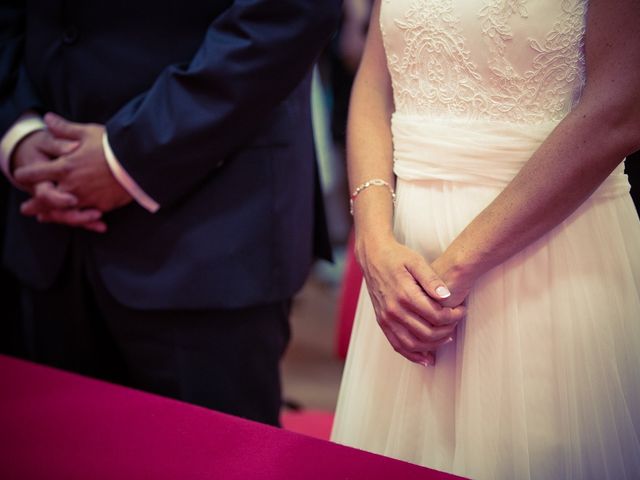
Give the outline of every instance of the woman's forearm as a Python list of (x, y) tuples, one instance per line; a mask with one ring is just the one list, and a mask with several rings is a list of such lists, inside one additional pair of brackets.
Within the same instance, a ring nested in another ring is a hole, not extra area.
[(586, 63), (586, 83), (581, 102), (554, 130), (500, 195), (468, 225), (434, 264), (437, 271), (449, 279), (468, 285), (479, 276), (507, 259), (555, 227), (579, 207), (621, 161), (627, 155), (640, 147), (640, 33), (637, 26), (640, 21), (640, 5), (634, 0), (621, 0), (612, 3), (605, 0), (590, 0), (587, 18), (585, 41)]
[[(390, 122), (393, 106), (390, 77), (386, 65), (386, 60), (378, 20), (380, 5), (376, 4), (372, 16), (371, 24), (362, 62), (354, 83), (350, 106), (347, 133), (347, 153), (350, 188), (352, 192), (359, 186), (372, 179), (381, 179), (394, 186), (392, 159), (392, 142), (390, 128)], [(354, 200), (353, 210), (356, 233), (356, 249), (359, 250), (363, 242), (390, 239), (392, 235), (393, 202), (389, 190), (378, 186), (372, 186), (361, 191)]]
[(501, 194), (469, 224), (447, 249), (434, 266), (446, 279), (460, 277), (473, 280), (518, 252), (555, 227), (577, 209), (597, 188), (626, 155), (632, 152), (637, 146), (640, 126), (638, 114), (630, 109), (603, 107), (597, 98), (582, 103), (561, 122)]

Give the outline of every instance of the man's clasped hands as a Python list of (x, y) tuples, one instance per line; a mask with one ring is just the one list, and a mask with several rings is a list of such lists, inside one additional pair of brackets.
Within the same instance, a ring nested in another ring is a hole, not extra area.
[(57, 223), (103, 233), (108, 229), (102, 214), (132, 202), (132, 197), (115, 178), (107, 162), (103, 145), (104, 125), (75, 123), (48, 112), (44, 117), (46, 128), (31, 133), (21, 140), (13, 151), (10, 168), (15, 184), (31, 194), (30, 198), (21, 204), (21, 214), (33, 216), (42, 223)]

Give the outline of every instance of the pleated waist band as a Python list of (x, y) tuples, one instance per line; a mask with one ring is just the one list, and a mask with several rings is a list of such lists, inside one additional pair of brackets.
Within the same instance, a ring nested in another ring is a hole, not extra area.
[[(504, 188), (519, 171), (556, 126), (557, 122), (530, 125), (477, 121), (443, 121), (395, 113), (392, 118), (392, 131), (394, 147), (394, 172), (398, 178), (409, 181), (439, 180), (499, 188)], [(621, 162), (596, 191), (597, 196), (616, 196), (628, 193), (630, 187)]]

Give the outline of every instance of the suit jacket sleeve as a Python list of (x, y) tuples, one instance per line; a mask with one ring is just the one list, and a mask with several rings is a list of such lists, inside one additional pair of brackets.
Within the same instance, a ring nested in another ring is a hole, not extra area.
[(24, 55), (25, 15), (24, 1), (10, 0), (3, 0), (0, 4), (0, 136), (5, 133), (16, 120), (27, 110), (41, 110), (41, 104), (26, 73), (23, 61)]
[(227, 156), (242, 146), (265, 120), (272, 109), (284, 100), (304, 77), (336, 26), (340, 13), (340, 0), (237, 0), (210, 24), (202, 44), (188, 66), (171, 65), (162, 72), (150, 89), (127, 104), (107, 122), (108, 139), (114, 152), (123, 167), (145, 192), (164, 207), (174, 203), (197, 187)]

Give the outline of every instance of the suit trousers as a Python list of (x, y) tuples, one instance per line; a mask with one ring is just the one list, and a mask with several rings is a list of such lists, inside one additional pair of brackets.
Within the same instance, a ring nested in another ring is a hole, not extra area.
[[(0, 318), (0, 353), (21, 357), (25, 356), (24, 334), (19, 309), (19, 283), (16, 277), (9, 271), (0, 265), (0, 291), (3, 297), (2, 308), (2, 314)], [(7, 182), (0, 182), (0, 252), (4, 247), (4, 241), (6, 229), (6, 212), (8, 204), (8, 186)]]
[(119, 303), (103, 285), (84, 242), (75, 239), (62, 273), (52, 287), (41, 291), (24, 287), (22, 293), (22, 306), (28, 333), (29, 357), (38, 362), (196, 404), (227, 413), (278, 426), (281, 395), (279, 364), (288, 343), (290, 334), (289, 323), (290, 300), (238, 309), (184, 310), (135, 310)]

